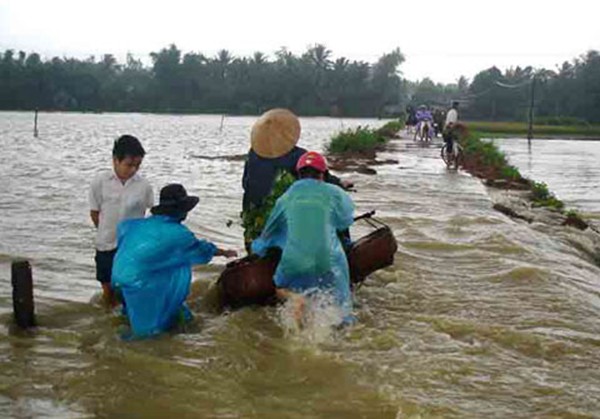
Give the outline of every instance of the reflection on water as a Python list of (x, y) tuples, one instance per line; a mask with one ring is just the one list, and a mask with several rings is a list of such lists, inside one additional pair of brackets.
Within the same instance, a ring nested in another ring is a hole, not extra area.
[[(356, 183), (357, 214), (373, 209), (394, 231), (400, 245), (394, 266), (372, 276), (356, 294), (357, 327), (335, 332), (315, 326), (299, 333), (289, 332), (283, 308), (251, 308), (221, 315), (210, 309), (210, 286), (222, 268), (223, 261), (196, 269), (192, 307), (198, 316), (186, 332), (138, 342), (122, 342), (118, 337), (120, 320), (89, 301), (100, 290), (94, 279), (93, 233), (87, 207), (88, 180), (100, 169), (109, 167), (112, 140), (123, 132), (139, 136), (148, 152), (141, 169), (157, 190), (167, 182), (179, 181), (202, 199), (186, 223), (200, 236), (229, 247), (243, 248), (239, 218), (243, 161), (236, 157), (246, 153), (252, 117), (225, 117), (221, 131), (221, 116), (200, 116), (40, 114), (40, 138), (33, 139), (31, 113), (0, 113), (0, 324), (0, 417), (163, 417), (167, 415), (183, 417), (329, 418), (493, 417), (594, 417), (600, 409), (600, 324), (600, 269), (587, 258), (585, 237), (578, 231), (516, 222), (494, 211), (483, 184), (466, 174), (446, 171), (436, 147), (417, 147), (409, 140), (397, 140), (381, 158), (400, 162), (376, 167), (377, 175), (348, 174)], [(534, 142), (531, 156), (515, 139), (498, 142), (524, 174), (547, 184), (560, 198), (594, 216), (599, 216), (599, 171), (600, 143), (558, 141)], [(26, 256), (33, 264), (39, 327), (30, 337), (10, 330), (10, 259)], [(321, 150), (328, 136), (337, 130), (376, 121), (303, 118), (301, 146)], [(352, 228), (356, 238), (369, 229), (363, 223)]]
[(550, 140), (546, 139), (532, 140), (530, 149), (524, 139), (498, 139), (494, 141), (506, 154), (512, 164), (519, 168), (523, 175), (537, 181), (544, 181), (552, 191), (569, 206), (577, 208), (585, 212), (600, 213), (600, 164), (600, 142), (587, 140)]

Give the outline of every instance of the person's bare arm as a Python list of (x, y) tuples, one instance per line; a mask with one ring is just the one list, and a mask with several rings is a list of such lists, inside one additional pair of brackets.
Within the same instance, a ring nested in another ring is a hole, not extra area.
[(93, 223), (96, 228), (98, 228), (99, 222), (99, 211), (95, 210), (91, 210), (90, 212), (90, 216)]
[(237, 256), (237, 252), (234, 250), (232, 250), (217, 248), (215, 255), (216, 256), (232, 257), (236, 257)]

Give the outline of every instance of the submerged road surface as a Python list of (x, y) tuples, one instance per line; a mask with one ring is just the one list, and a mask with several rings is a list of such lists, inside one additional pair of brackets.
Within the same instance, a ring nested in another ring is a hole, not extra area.
[[(341, 174), (355, 181), (357, 213), (372, 210), (393, 229), (399, 244), (395, 265), (374, 274), (356, 294), (357, 327), (335, 333), (317, 326), (299, 333), (287, 333), (285, 313), (275, 308), (250, 308), (221, 315), (210, 310), (206, 289), (217, 277), (225, 262), (222, 258), (195, 271), (194, 322), (187, 332), (144, 341), (124, 342), (119, 337), (119, 319), (93, 302), (100, 288), (94, 279), (93, 233), (87, 207), (87, 187), (92, 175), (109, 166), (112, 141), (122, 132), (139, 136), (148, 152), (141, 169), (157, 190), (167, 182), (178, 181), (202, 199), (186, 223), (200, 236), (229, 247), (243, 248), (240, 220), (242, 161), (235, 157), (246, 153), (252, 118), (226, 118), (220, 131), (221, 116), (195, 116), (40, 114), (40, 138), (31, 135), (32, 116), (26, 113), (1, 113), (0, 118), (0, 308), (0, 417), (99, 417), (334, 418), (597, 417), (600, 407), (600, 269), (590, 256), (586, 234), (574, 229), (515, 221), (493, 210), (489, 194), (480, 181), (464, 173), (447, 171), (439, 157), (439, 144), (421, 147), (409, 139), (395, 140), (379, 158), (399, 161), (375, 167), (377, 175)], [(10, 260), (26, 256), (33, 265), (39, 328), (30, 334), (15, 332), (11, 326)], [(321, 151), (329, 136), (339, 130), (367, 123), (378, 127), (382, 121), (303, 118), (301, 145)], [(586, 212), (597, 217), (600, 207), (586, 201)], [(359, 223), (351, 233), (360, 238), (369, 228)], [(600, 182), (597, 171), (589, 181)], [(588, 146), (597, 152), (600, 142)]]

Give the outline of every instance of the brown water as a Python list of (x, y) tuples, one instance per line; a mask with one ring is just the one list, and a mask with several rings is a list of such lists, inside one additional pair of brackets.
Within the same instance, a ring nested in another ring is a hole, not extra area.
[[(179, 181), (202, 200), (186, 222), (199, 236), (239, 250), (243, 248), (239, 223), (242, 161), (233, 157), (247, 152), (249, 130), (255, 118), (225, 117), (221, 130), (221, 116), (192, 116), (48, 114), (40, 115), (40, 138), (32, 138), (32, 114), (0, 112), (0, 417), (166, 417), (275, 418), (600, 417), (600, 270), (589, 256), (585, 232), (513, 221), (494, 211), (484, 186), (468, 174), (445, 171), (437, 146), (422, 148), (407, 140), (397, 140), (381, 158), (398, 159), (399, 163), (375, 167), (378, 175), (343, 174), (356, 182), (357, 213), (373, 209), (392, 227), (400, 244), (395, 265), (372, 276), (356, 295), (357, 326), (337, 333), (317, 326), (296, 334), (287, 332), (284, 314), (273, 308), (252, 308), (222, 315), (210, 311), (206, 291), (224, 265), (223, 258), (195, 271), (195, 321), (188, 332), (145, 341), (127, 342), (119, 340), (117, 318), (91, 302), (100, 289), (94, 279), (93, 230), (88, 214), (86, 187), (98, 169), (110, 167), (111, 141), (122, 132), (138, 135), (148, 152), (142, 170), (157, 190), (166, 182)], [(571, 206), (582, 207), (589, 217), (600, 218), (599, 166), (600, 142), (566, 141), (571, 169), (566, 171), (561, 142), (535, 143), (531, 160), (521, 152), (522, 143), (508, 139), (501, 144), (523, 171), (530, 170)], [(26, 256), (33, 266), (39, 327), (28, 335), (12, 330), (11, 318), (10, 260)], [(319, 150), (330, 135), (340, 129), (367, 123), (377, 127), (381, 121), (304, 118), (301, 145)], [(367, 230), (359, 225), (352, 231), (356, 238)]]

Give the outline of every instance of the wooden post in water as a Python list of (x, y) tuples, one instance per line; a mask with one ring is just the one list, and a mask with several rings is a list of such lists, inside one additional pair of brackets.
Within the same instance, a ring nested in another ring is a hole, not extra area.
[(19, 327), (26, 329), (35, 326), (34, 309), (33, 286), (32, 272), (30, 263), (26, 260), (18, 260), (12, 262), (11, 271), (11, 275), (13, 291), (13, 308), (15, 321)]
[(225, 115), (226, 114), (222, 114), (222, 115), (219, 131), (222, 132), (223, 126)]
[(534, 108), (535, 86), (536, 78), (534, 74), (531, 84), (530, 97), (530, 103), (528, 121), (528, 132), (527, 136), (528, 142), (528, 146), (531, 147), (531, 141), (533, 137), (533, 126)]
[(37, 138), (38, 136), (38, 111), (36, 108), (34, 116), (34, 137)]

